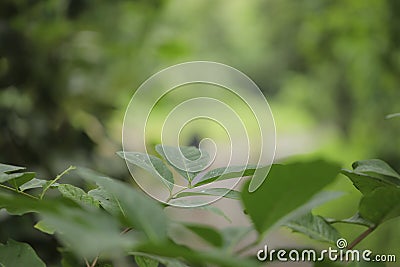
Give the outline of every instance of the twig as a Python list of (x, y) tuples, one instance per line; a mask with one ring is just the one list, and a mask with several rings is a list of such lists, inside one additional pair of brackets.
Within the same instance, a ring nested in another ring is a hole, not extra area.
[(8, 186), (1, 184), (0, 183), (0, 187), (10, 190), (14, 192), (19, 193), (28, 197), (38, 200), (38, 198), (34, 196), (24, 192)]
[(91, 265), (89, 266), (91, 267), (95, 267), (97, 263), (99, 256), (97, 256), (93, 261)]
[(369, 227), (367, 230), (362, 233), (352, 242), (351, 243), (347, 248), (349, 250), (353, 248), (358, 244), (370, 234), (376, 229), (376, 225)]
[(70, 171), (76, 169), (76, 167), (72, 166), (71, 165), (68, 169), (64, 170), (61, 174), (57, 175), (55, 179), (51, 180), (43, 190), (40, 196), (40, 199), (44, 199), (43, 198), (46, 192), (49, 188), (66, 174)]
[(190, 189), (189, 187), (184, 187), (183, 189), (179, 190), (166, 199), (167, 204), (170, 200), (175, 199), (178, 194), (185, 190)]
[(127, 233), (133, 229), (132, 227), (128, 227), (124, 229), (121, 233), (122, 236), (124, 234)]

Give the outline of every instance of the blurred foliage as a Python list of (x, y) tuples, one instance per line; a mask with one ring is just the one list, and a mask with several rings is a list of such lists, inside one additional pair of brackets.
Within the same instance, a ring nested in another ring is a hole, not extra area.
[[(218, 61), (232, 66), (244, 72), (258, 84), (270, 102), (277, 123), (278, 137), (278, 154), (283, 149), (282, 155), (313, 152), (327, 156), (345, 164), (361, 158), (382, 158), (396, 169), (400, 170), (400, 124), (398, 119), (386, 120), (385, 115), (400, 112), (400, 4), (397, 0), (337, 1), (295, 1), (285, 0), (221, 1), (137, 0), (133, 1), (53, 0), (44, 1), (34, 0), (2, 0), (0, 4), (0, 151), (0, 161), (30, 167), (48, 177), (54, 176), (68, 165), (86, 165), (118, 177), (126, 176), (126, 168), (114, 153), (120, 149), (123, 112), (134, 90), (150, 75), (167, 66), (189, 60), (205, 60)], [(6, 219), (7, 223), (2, 222), (2, 229), (19, 228), (14, 235), (23, 236), (26, 219)], [(380, 244), (390, 246), (393, 236), (389, 228), (376, 235)], [(26, 233), (24, 238), (40, 239)], [(338, 187), (349, 188), (347, 183)]]

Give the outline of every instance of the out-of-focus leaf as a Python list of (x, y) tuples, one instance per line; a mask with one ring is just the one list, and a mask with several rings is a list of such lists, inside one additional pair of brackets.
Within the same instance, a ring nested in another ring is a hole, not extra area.
[(168, 220), (161, 206), (140, 192), (125, 184), (119, 181), (103, 176), (88, 169), (82, 168), (78, 170), (79, 175), (86, 180), (95, 183), (114, 196), (115, 196), (119, 204), (121, 210), (126, 219), (127, 226), (133, 227), (138, 230), (143, 230), (151, 241), (158, 242), (165, 240), (167, 237), (167, 230)]
[(132, 252), (129, 254), (135, 255), (135, 259), (138, 256), (140, 256), (152, 259), (166, 266), (167, 267), (188, 267), (187, 265), (180, 261), (176, 259), (172, 258), (162, 257), (154, 255), (144, 253), (136, 252)]
[(239, 227), (227, 227), (221, 230), (222, 235), (224, 240), (224, 245), (223, 247), (228, 250), (233, 250), (236, 245), (249, 233), (253, 230), (255, 230), (251, 227), (243, 227), (237, 226)]
[(322, 261), (318, 261), (314, 262), (313, 267), (344, 267), (344, 265), (340, 263), (331, 261), (329, 259), (325, 259)]
[(156, 145), (155, 149), (171, 166), (175, 168), (178, 173), (184, 177), (187, 181), (191, 182), (196, 175), (201, 171), (205, 169), (208, 165), (210, 160), (207, 152), (192, 146), (188, 147), (188, 146), (175, 147), (162, 145)]
[(256, 165), (249, 165), (245, 166), (233, 166), (225, 167), (214, 169), (208, 172), (203, 176), (199, 179), (199, 181), (195, 183), (195, 187), (210, 183), (215, 181), (219, 181), (228, 179), (244, 177), (253, 175), (257, 167)]
[(78, 203), (78, 204), (82, 204), (97, 207), (99, 207), (99, 202), (91, 196), (87, 194), (84, 190), (75, 186), (68, 184), (60, 184), (57, 188), (63, 196), (72, 200)]
[(201, 195), (210, 196), (221, 196), (227, 198), (236, 199), (240, 199), (240, 192), (233, 190), (225, 188), (208, 188), (198, 191), (192, 191), (182, 192), (178, 194), (175, 198), (178, 198), (192, 196), (203, 196)]
[(43, 261), (38, 257), (36, 253), (29, 244), (13, 241), (15, 240), (8, 240), (7, 244), (0, 244), (0, 261), (3, 266), (10, 267), (26, 266), (33, 267), (46, 267)]
[(185, 224), (185, 227), (210, 244), (217, 247), (221, 247), (223, 244), (223, 239), (220, 233), (216, 230), (210, 227), (204, 225), (192, 224)]
[(390, 118), (400, 117), (400, 113), (393, 113), (395, 114), (390, 114), (386, 116), (386, 119), (392, 119)]
[[(173, 258), (182, 258), (190, 264), (187, 265), (192, 266), (205, 265), (225, 267), (252, 267), (259, 266), (259, 264), (256, 260), (248, 259), (241, 258), (234, 255), (228, 254), (222, 250), (216, 248), (212, 250), (206, 252), (198, 251), (194, 251), (187, 247), (170, 242), (165, 243), (153, 244), (152, 243), (142, 244), (136, 247), (135, 251), (136, 251), (148, 254), (156, 254), (153, 252), (157, 252), (157, 256)], [(131, 254), (135, 255), (135, 252)]]
[(229, 222), (232, 222), (230, 218), (219, 208), (215, 206), (209, 205), (205, 205), (207, 206), (202, 206), (197, 208), (208, 211), (213, 213), (217, 215), (222, 217)]
[(5, 173), (15, 171), (22, 170), (26, 168), (24, 167), (22, 167), (10, 165), (0, 163), (0, 173)]
[(387, 265), (383, 262), (371, 262), (373, 261), (368, 262), (364, 261), (359, 261), (361, 262), (353, 262), (346, 266), (351, 267), (384, 267)]
[(361, 217), (376, 224), (377, 225), (385, 221), (395, 217), (400, 216), (400, 188), (381, 187), (376, 189), (362, 198), (359, 205), (359, 212)]
[(16, 215), (22, 215), (26, 213), (33, 212), (37, 212), (40, 207), (41, 203), (36, 199), (33, 199), (28, 197), (21, 194), (11, 194), (3, 192), (0, 192), (0, 208), (5, 208), (9, 214)]
[(166, 165), (162, 161), (162, 160), (157, 157), (143, 153), (137, 152), (116, 152), (120, 157), (137, 166), (147, 171), (157, 178), (161, 180), (167, 187), (171, 191), (174, 185), (174, 180), (173, 175)]
[(111, 252), (123, 250), (134, 245), (137, 239), (120, 234), (120, 227), (121, 223), (118, 217), (111, 216), (100, 209), (93, 209), (86, 206), (79, 206), (67, 204), (62, 199), (40, 200), (29, 198), (21, 194), (8, 194), (0, 193), (0, 207), (5, 207), (9, 213), (20, 215), (29, 212), (39, 213), (43, 220), (49, 225), (53, 227), (57, 236), (63, 244), (80, 256), (85, 257), (96, 257), (101, 251), (105, 251)]
[(173, 199), (173, 203), (180, 206), (186, 206), (198, 209), (207, 211), (215, 214), (222, 217), (231, 223), (232, 222), (230, 218), (219, 208), (215, 206), (211, 205), (200, 205), (204, 203), (200, 201), (198, 207), (196, 201), (192, 201), (191, 199), (186, 199), (180, 198), (178, 199)]
[(56, 229), (45, 221), (46, 220), (39, 220), (34, 226), (34, 227), (42, 232), (46, 233), (51, 235), (54, 234), (54, 233)]
[(101, 252), (106, 251), (110, 254), (114, 253), (118, 253), (123, 250), (134, 245), (137, 241), (136, 239), (120, 234), (120, 223), (118, 219), (112, 216), (99, 209), (92, 209), (64, 206), (59, 208), (58, 212), (41, 212), (42, 217), (45, 222), (53, 227), (56, 235), (65, 246), (79, 256), (88, 258), (95, 257)]
[[(292, 219), (287, 215), (299, 216), (309, 211), (314, 207), (322, 202), (333, 198), (330, 196), (326, 199), (322, 196), (310, 201), (313, 196), (323, 188), (333, 181), (339, 172), (340, 168), (337, 164), (321, 160), (316, 160), (309, 162), (293, 163), (285, 165), (273, 165), (266, 180), (258, 190), (251, 193), (246, 190), (242, 190), (242, 200), (246, 211), (249, 215), (258, 232), (263, 233), (283, 218)], [(295, 213), (292, 213), (302, 205), (304, 207)]]
[(338, 231), (328, 223), (320, 216), (316, 216), (310, 213), (306, 213), (306, 214), (294, 219), (283, 224), (290, 228), (294, 231), (304, 234), (313, 239), (334, 244), (341, 237)]
[(106, 211), (115, 216), (119, 214), (123, 214), (123, 209), (122, 211), (120, 206), (119, 206), (117, 198), (101, 187), (92, 190), (88, 192), (88, 195), (92, 197), (100, 203), (100, 204)]
[(139, 267), (157, 267), (159, 266), (159, 262), (156, 260), (149, 257), (143, 256), (135, 256), (135, 260)]
[(61, 262), (61, 266), (64, 267), (70, 267), (83, 266), (83, 259), (82, 259), (79, 261), (77, 257), (73, 252), (69, 250), (64, 247), (59, 247), (58, 250), (60, 253), (62, 258)]
[(313, 266), (316, 267), (360, 267), (385, 267), (386, 265), (385, 263), (381, 262), (368, 262), (362, 261), (356, 262), (352, 262), (348, 264), (342, 264), (338, 262), (334, 262), (329, 260), (325, 260), (323, 261), (319, 261), (315, 262)]

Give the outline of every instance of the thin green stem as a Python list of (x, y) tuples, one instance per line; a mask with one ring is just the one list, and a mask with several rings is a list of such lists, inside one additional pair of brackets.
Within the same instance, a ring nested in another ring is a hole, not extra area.
[(189, 189), (189, 187), (186, 187), (184, 188), (180, 190), (179, 190), (173, 194), (172, 194), (168, 197), (166, 201), (167, 203), (171, 200), (175, 198), (176, 198), (177, 195), (183, 191)]
[(34, 196), (24, 192), (8, 186), (1, 184), (0, 183), (0, 187), (6, 189), (10, 190), (17, 193), (21, 194), (34, 199), (38, 199), (38, 198)]
[(39, 198), (42, 199), (49, 188), (60, 179), (66, 174), (70, 171), (76, 169), (76, 167), (72, 166), (70, 166), (70, 167), (63, 171), (63, 172), (56, 176), (56, 178), (50, 181), (43, 190)]

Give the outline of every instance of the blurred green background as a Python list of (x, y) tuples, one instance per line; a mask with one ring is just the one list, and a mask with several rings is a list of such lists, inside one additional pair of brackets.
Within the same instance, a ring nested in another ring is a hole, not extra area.
[[(385, 115), (400, 111), (400, 2), (396, 0), (366, 1), (294, 1), (284, 0), (264, 1), (214, 0), (192, 1), (167, 0), (117, 1), (73, 0), (67, 1), (1, 0), (0, 8), (0, 162), (26, 166), (46, 177), (51, 178), (70, 165), (88, 166), (113, 176), (129, 179), (125, 163), (116, 157), (115, 152), (121, 149), (121, 128), (125, 109), (136, 88), (152, 74), (170, 65), (193, 60), (210, 60), (230, 65), (242, 71), (255, 81), (267, 98), (274, 114), (277, 128), (277, 153), (279, 158), (295, 155), (320, 156), (338, 161), (348, 168), (354, 160), (366, 158), (381, 158), (400, 171), (400, 119), (385, 120)], [(394, 220), (369, 239), (365, 245), (381, 251), (399, 251), (399, 220)], [(333, 187), (351, 192), (345, 201), (320, 212), (333, 213), (342, 216), (350, 215), (359, 197), (342, 175)], [(27, 239), (31, 238), (23, 226), (27, 223), (22, 219), (17, 222), (1, 217), (0, 241), (4, 241), (5, 231), (14, 231), (14, 235)], [(351, 236), (354, 229), (342, 228)], [(345, 205), (351, 199), (355, 204)]]

